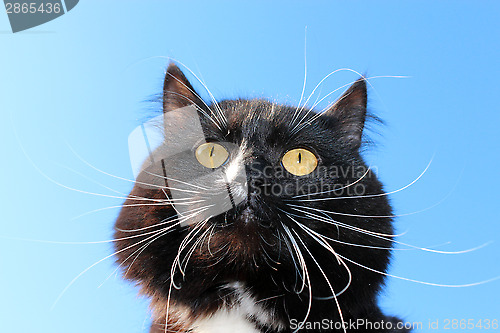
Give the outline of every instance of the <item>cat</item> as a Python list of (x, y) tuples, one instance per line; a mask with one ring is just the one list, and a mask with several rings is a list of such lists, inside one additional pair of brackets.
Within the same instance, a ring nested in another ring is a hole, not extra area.
[(151, 332), (390, 332), (408, 332), (400, 319), (383, 314), (377, 303), (377, 295), (381, 291), (390, 260), (393, 231), (392, 210), (381, 183), (363, 160), (360, 150), (364, 145), (363, 132), (367, 118), (367, 88), (364, 76), (355, 81), (336, 102), (321, 112), (303, 106), (295, 107), (260, 99), (240, 99), (204, 102), (176, 64), (171, 63), (166, 72), (163, 90), (163, 123), (158, 126), (164, 133), (163, 144), (151, 152), (117, 218), (115, 237), (118, 264), (123, 268), (124, 278), (136, 283), (143, 294), (150, 298), (153, 317)]

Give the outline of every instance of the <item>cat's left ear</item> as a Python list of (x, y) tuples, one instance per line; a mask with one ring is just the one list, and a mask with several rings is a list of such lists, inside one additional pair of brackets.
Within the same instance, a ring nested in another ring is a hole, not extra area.
[(367, 105), (367, 89), (365, 77), (361, 77), (324, 113), (327, 115), (336, 118), (338, 122), (339, 130), (343, 140), (345, 140), (348, 145), (355, 149), (359, 149), (361, 145), (364, 125), (366, 119)]

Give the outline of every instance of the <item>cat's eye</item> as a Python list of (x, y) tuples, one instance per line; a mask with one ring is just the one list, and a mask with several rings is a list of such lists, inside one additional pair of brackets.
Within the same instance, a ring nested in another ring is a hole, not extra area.
[(282, 158), (282, 163), (285, 169), (292, 174), (297, 176), (301, 176), (309, 174), (315, 170), (317, 166), (318, 161), (315, 155), (311, 152), (305, 149), (299, 148), (286, 152)]
[(214, 169), (219, 167), (224, 164), (228, 160), (229, 154), (225, 147), (217, 143), (211, 142), (201, 144), (196, 150), (195, 153), (196, 158), (200, 164), (208, 168)]

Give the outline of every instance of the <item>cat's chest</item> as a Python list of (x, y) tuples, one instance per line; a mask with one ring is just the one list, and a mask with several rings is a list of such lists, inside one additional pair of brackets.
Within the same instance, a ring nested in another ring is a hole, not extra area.
[(240, 310), (220, 310), (211, 316), (203, 319), (196, 320), (193, 324), (192, 328), (194, 333), (233, 333), (237, 332), (246, 333), (259, 333), (260, 331), (256, 329), (256, 327), (250, 320), (245, 312)]
[(210, 315), (201, 317), (193, 321), (191, 325), (192, 333), (258, 333), (262, 331), (258, 327), (272, 328), (274, 330), (279, 331), (285, 326), (275, 316), (274, 311), (264, 308), (260, 302), (244, 288), (238, 281), (229, 285), (234, 291), (234, 299), (232, 303), (224, 306), (214, 313)]

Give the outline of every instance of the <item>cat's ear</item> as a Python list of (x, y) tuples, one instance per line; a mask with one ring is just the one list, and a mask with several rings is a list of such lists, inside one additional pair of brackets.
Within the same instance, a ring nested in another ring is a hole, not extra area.
[(367, 107), (367, 89), (365, 77), (360, 77), (326, 112), (326, 114), (337, 119), (342, 138), (350, 146), (355, 149), (357, 149), (361, 146), (363, 129), (366, 117)]
[(166, 112), (181, 108), (192, 104), (201, 105), (201, 99), (183, 73), (175, 63), (171, 63), (167, 69), (164, 81), (163, 92), (163, 111)]

